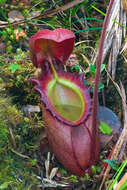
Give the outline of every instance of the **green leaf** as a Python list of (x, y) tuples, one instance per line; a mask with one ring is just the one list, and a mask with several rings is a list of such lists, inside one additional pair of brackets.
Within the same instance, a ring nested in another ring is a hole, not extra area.
[(87, 172), (84, 177), (80, 177), (80, 180), (84, 182), (84, 181), (89, 180), (90, 180), (90, 176)]
[(95, 167), (97, 168), (96, 169), (99, 174), (101, 171), (101, 167), (99, 165)]
[[(95, 75), (96, 71), (96, 68), (94, 64), (90, 64), (90, 73), (93, 75)], [(105, 68), (105, 64), (102, 64), (100, 69), (100, 73), (101, 71), (102, 73)]]
[[(90, 72), (91, 74), (95, 74), (96, 72), (96, 68), (94, 64), (90, 64)], [(105, 68), (105, 64), (102, 64), (100, 70), (101, 73)]]
[(100, 131), (104, 134), (110, 135), (112, 132), (112, 128), (111, 130), (110, 126), (105, 123), (101, 121), (100, 122), (100, 126), (99, 127)]
[(88, 3), (88, 0), (83, 1), (81, 4), (80, 4), (74, 7), (71, 14), (71, 18), (76, 14), (83, 5)]
[(80, 19), (79, 19), (73, 22), (74, 23), (76, 23), (80, 21), (89, 20), (95, 21), (104, 22), (104, 20), (95, 18), (82, 18)]
[(95, 65), (94, 64), (90, 64), (90, 73), (93, 75), (95, 75), (96, 71)]
[(0, 0), (0, 4), (3, 3), (5, 3), (6, 0)]
[(113, 159), (109, 160), (104, 160), (104, 162), (108, 163), (108, 165), (112, 168), (117, 171), (119, 167), (118, 161), (117, 161)]
[[(99, 85), (98, 83), (98, 92), (100, 92), (102, 88), (103, 89), (104, 88), (104, 84), (100, 83)], [(91, 90), (92, 94), (94, 90), (94, 87), (92, 87)]]
[(87, 28), (82, 30), (79, 30), (73, 33), (76, 34), (82, 32), (87, 31), (100, 30), (103, 28), (101, 27), (95, 27), (91, 28)]
[[(125, 168), (127, 164), (127, 160), (126, 158), (118, 169), (115, 175), (114, 176), (113, 183), (110, 185), (109, 190), (113, 190), (113, 188), (116, 183), (119, 179)], [(125, 190), (125, 189), (124, 188), (124, 190)]]
[(95, 175), (97, 171), (95, 166), (93, 165), (91, 166), (92, 174), (94, 174)]
[(105, 64), (101, 64), (100, 72), (104, 72), (103, 71), (105, 68)]
[(92, 5), (90, 6), (100, 13), (105, 16), (106, 14), (100, 10), (96, 7)]
[(0, 189), (4, 189), (8, 187), (9, 183), (7, 182), (3, 183), (1, 186), (0, 184)]
[(14, 59), (18, 59), (22, 56), (21, 55), (18, 55), (14, 56)]
[(104, 88), (104, 84), (100, 83), (99, 85), (98, 83), (98, 90), (100, 90)]
[(78, 71), (79, 71), (79, 65), (75, 65), (75, 70)]
[(66, 176), (67, 172), (65, 169), (61, 168), (59, 170), (61, 174), (65, 174)]
[(72, 176), (68, 176), (70, 177), (68, 178), (70, 182), (74, 182), (74, 183), (78, 182), (77, 177), (74, 175), (70, 175)]
[(35, 159), (31, 159), (30, 162), (33, 166), (37, 163), (37, 160)]
[(11, 64), (9, 67), (9, 68), (13, 74), (16, 70), (20, 70), (21, 68), (21, 66), (17, 64)]

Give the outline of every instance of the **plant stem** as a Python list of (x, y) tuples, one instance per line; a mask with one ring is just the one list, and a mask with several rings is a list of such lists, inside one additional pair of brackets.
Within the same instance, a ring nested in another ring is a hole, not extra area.
[(96, 70), (95, 81), (95, 85), (93, 95), (93, 101), (92, 118), (92, 127), (93, 131), (91, 132), (93, 132), (92, 137), (93, 135), (93, 141), (91, 146), (92, 162), (94, 162), (93, 158), (94, 158), (95, 153), (96, 149), (95, 150), (94, 145), (96, 141), (96, 137), (98, 129), (97, 120), (98, 101), (98, 85), (100, 77), (100, 69), (102, 61), (103, 53), (104, 42), (106, 33), (107, 25), (108, 27), (108, 22), (110, 18), (111, 11), (113, 6), (114, 0), (110, 0), (109, 6), (104, 20), (104, 24), (102, 30), (100, 40), (98, 51), (98, 55), (96, 63)]

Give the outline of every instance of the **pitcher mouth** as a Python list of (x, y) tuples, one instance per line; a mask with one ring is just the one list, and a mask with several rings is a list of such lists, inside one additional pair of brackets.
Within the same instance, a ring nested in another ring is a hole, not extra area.
[(87, 118), (90, 113), (91, 102), (90, 95), (90, 91), (88, 87), (86, 87), (83, 81), (83, 74), (80, 75), (76, 73), (68, 73), (61, 70), (60, 71), (55, 69), (54, 64), (51, 63), (51, 64), (50, 68), (49, 66), (50, 72), (45, 73), (40, 79), (32, 79), (32, 82), (36, 83), (38, 85), (34, 87), (34, 91), (35, 90), (40, 93), (41, 97), (41, 101), (45, 104), (46, 108), (50, 111), (52, 115), (61, 121), (71, 126), (75, 126), (78, 125), (83, 122)]

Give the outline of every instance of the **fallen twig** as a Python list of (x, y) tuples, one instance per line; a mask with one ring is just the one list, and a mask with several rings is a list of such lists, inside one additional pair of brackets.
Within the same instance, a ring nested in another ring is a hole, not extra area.
[(29, 159), (30, 157), (22, 154), (12, 149), (11, 150), (12, 152), (23, 158), (25, 158)]
[(9, 130), (12, 141), (12, 143), (14, 147), (15, 148), (16, 148), (16, 144), (15, 139), (13, 134), (12, 129), (13, 128), (9, 127)]
[[(19, 20), (20, 21), (15, 22), (15, 21), (9, 23), (13, 26), (18, 25), (18, 24), (22, 24), (30, 21), (34, 19), (40, 19), (44, 18), (51, 17), (56, 14), (62, 11), (64, 11), (68, 9), (73, 7), (74, 6), (79, 4), (83, 2), (85, 0), (75, 0), (75, 1), (68, 3), (61, 7), (59, 7), (53, 10), (49, 11), (45, 11), (44, 14), (41, 15), (41, 14), (37, 16), (32, 16), (28, 18)], [(0, 21), (0, 28), (4, 28), (9, 27), (11, 26), (7, 23), (9, 22)]]
[[(69, 184), (67, 183), (58, 183), (55, 181), (45, 178), (43, 178), (43, 182), (46, 184), (43, 186), (48, 187), (69, 187)], [(41, 180), (41, 177), (39, 176), (37, 176), (37, 179)], [(40, 186), (41, 188), (41, 185)]]

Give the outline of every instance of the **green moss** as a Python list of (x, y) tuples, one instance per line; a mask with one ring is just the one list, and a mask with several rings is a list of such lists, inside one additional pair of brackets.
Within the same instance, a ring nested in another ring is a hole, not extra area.
[[(38, 147), (36, 143), (40, 131), (43, 126), (43, 121), (39, 118), (41, 118), (38, 114), (34, 114), (31, 119), (24, 119), (28, 116), (24, 116), (22, 112), (24, 106), (28, 104), (36, 104), (37, 106), (39, 100), (39, 96), (34, 95), (34, 91), (30, 90), (32, 89), (31, 82), (30, 84), (29, 79), (35, 71), (32, 64), (28, 58), (28, 52), (24, 53), (20, 52), (19, 57), (13, 57), (18, 54), (11, 53), (10, 57), (5, 55), (0, 57), (0, 68), (1, 66), (0, 73), (0, 189), (4, 189), (11, 190), (13, 189), (18, 190), (28, 190), (37, 189), (38, 185), (40, 185), (40, 181), (36, 178), (38, 170), (35, 166), (36, 165), (34, 154)], [(10, 65), (14, 63), (20, 65), (21, 69), (14, 72), (11, 72)], [(24, 158), (19, 154), (27, 156)], [(10, 129), (13, 131), (11, 136)]]

